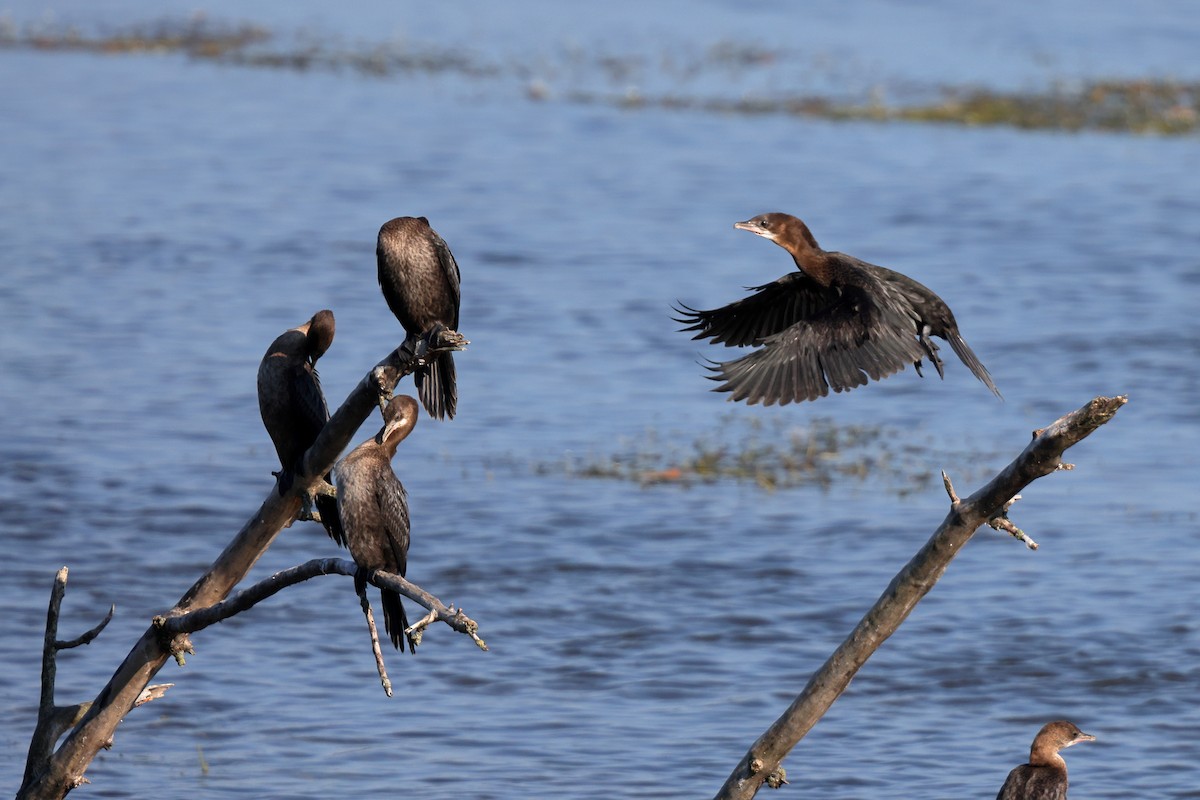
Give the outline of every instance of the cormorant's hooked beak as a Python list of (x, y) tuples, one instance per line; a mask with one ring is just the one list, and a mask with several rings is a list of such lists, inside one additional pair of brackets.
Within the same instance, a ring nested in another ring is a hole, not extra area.
[(1070, 742), (1065, 746), (1070, 746), (1081, 742), (1096, 741), (1096, 736), (1080, 731), (1071, 742)]
[(415, 416), (405, 413), (401, 413), (391, 419), (387, 420), (375, 438), (376, 442), (381, 445), (400, 434), (397, 442), (401, 441), (408, 436), (415, 424)]
[(755, 219), (753, 219), (734, 223), (734, 229), (745, 230), (773, 241), (776, 237), (775, 233), (771, 229), (763, 227), (755, 223)]

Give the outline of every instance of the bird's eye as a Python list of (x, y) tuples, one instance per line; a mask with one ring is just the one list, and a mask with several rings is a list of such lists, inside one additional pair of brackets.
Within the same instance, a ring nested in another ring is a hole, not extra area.
[(764, 229), (769, 227), (769, 223), (767, 219), (761, 217), (759, 221), (759, 226)]

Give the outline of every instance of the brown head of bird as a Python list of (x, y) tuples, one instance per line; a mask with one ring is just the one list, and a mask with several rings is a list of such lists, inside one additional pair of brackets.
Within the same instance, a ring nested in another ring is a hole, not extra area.
[(1038, 732), (1032, 744), (1029, 763), (1036, 766), (1065, 765), (1059, 751), (1080, 742), (1095, 741), (1096, 737), (1081, 731), (1074, 723), (1064, 720), (1049, 722)]
[(774, 242), (795, 254), (809, 248), (816, 250), (820, 249), (812, 233), (803, 221), (789, 214), (777, 212), (758, 215), (748, 220), (734, 223), (734, 228), (741, 230), (745, 230)]
[(376, 442), (383, 447), (390, 459), (394, 455), (398, 446), (412, 431), (416, 423), (419, 411), (419, 405), (415, 399), (406, 395), (399, 395), (392, 398), (388, 403), (383, 412), (384, 424), (375, 438)]
[(306, 355), (310, 364), (314, 366), (330, 347), (335, 336), (335, 320), (332, 310), (325, 309), (316, 313), (309, 322), (297, 329), (303, 332), (306, 337)]

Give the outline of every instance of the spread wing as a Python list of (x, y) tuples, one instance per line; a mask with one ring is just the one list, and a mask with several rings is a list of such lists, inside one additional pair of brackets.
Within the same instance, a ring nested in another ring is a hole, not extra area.
[(755, 344), (790, 327), (800, 321), (812, 318), (838, 300), (838, 290), (821, 285), (797, 270), (767, 284), (750, 288), (754, 295), (716, 309), (708, 310), (697, 310), (681, 304), (675, 309), (679, 315), (675, 320), (685, 325), (684, 331), (697, 331), (693, 339), (711, 339), (713, 343), (729, 346), (743, 346)]
[(912, 320), (890, 304), (878, 305), (872, 299), (877, 287), (844, 286), (827, 305), (778, 332), (763, 338), (761, 348), (742, 358), (712, 365), (710, 379), (722, 382), (714, 391), (731, 392), (731, 400), (768, 405), (813, 400), (828, 394), (829, 390), (842, 392), (891, 375), (920, 360), (925, 353), (914, 336)]

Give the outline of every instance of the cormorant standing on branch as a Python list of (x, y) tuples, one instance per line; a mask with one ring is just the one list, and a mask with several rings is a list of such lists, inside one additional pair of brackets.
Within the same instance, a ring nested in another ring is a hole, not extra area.
[(731, 400), (768, 405), (813, 400), (834, 391), (846, 391), (900, 371), (911, 362), (921, 375), (921, 359), (928, 358), (941, 377), (944, 365), (930, 336), (944, 338), (966, 366), (996, 395), (1000, 395), (986, 369), (960, 335), (953, 314), (944, 301), (925, 286), (904, 275), (842, 253), (822, 250), (803, 221), (787, 214), (769, 213), (733, 225), (773, 241), (791, 254), (798, 270), (765, 285), (753, 287), (754, 295), (714, 310), (697, 310), (681, 305), (678, 321), (687, 325), (683, 330), (696, 332), (695, 339), (707, 338), (727, 346), (762, 345), (748, 356), (711, 366), (712, 380), (724, 381), (715, 391), (731, 392)]
[[(359, 445), (335, 465), (338, 492), (337, 503), (348, 549), (361, 572), (355, 577), (356, 590), (361, 594), (365, 589), (365, 572), (380, 570), (405, 576), (410, 538), (410, 522), (405, 489), (390, 465), (398, 444), (406, 438), (416, 424), (419, 406), (412, 397), (401, 395), (393, 398), (384, 411), (384, 425), (377, 435)], [(381, 588), (381, 600), (386, 631), (396, 649), (404, 650), (404, 633), (408, 623), (399, 593)], [(415, 653), (415, 641), (409, 636), (409, 649)]]
[[(457, 331), (460, 301), (460, 272), (454, 257), (445, 242), (430, 226), (425, 217), (399, 217), (384, 224), (379, 231), (377, 242), (378, 281), (389, 307), (410, 336), (425, 336), (440, 326)], [(434, 356), (427, 365), (414, 373), (414, 383), (422, 403), (431, 416), (440, 419), (455, 416), (457, 397), (455, 366), (452, 353), (447, 351)]]
[(1047, 724), (1039, 731), (1032, 743), (1029, 763), (1018, 766), (1011, 771), (997, 796), (997, 800), (1066, 800), (1068, 785), (1067, 766), (1059, 751), (1076, 743), (1095, 740), (1095, 736), (1084, 733), (1070, 721), (1055, 721)]
[[(257, 375), (257, 391), (263, 424), (273, 442), (281, 464), (278, 485), (281, 496), (288, 490), (301, 467), (302, 459), (330, 417), (315, 365), (331, 345), (335, 332), (335, 319), (331, 310), (320, 310), (306, 323), (283, 333), (272, 342), (260, 363)], [(345, 544), (335, 501), (332, 497), (318, 493), (315, 502), (322, 524), (336, 543)], [(332, 481), (328, 472), (324, 477), (326, 482)]]

